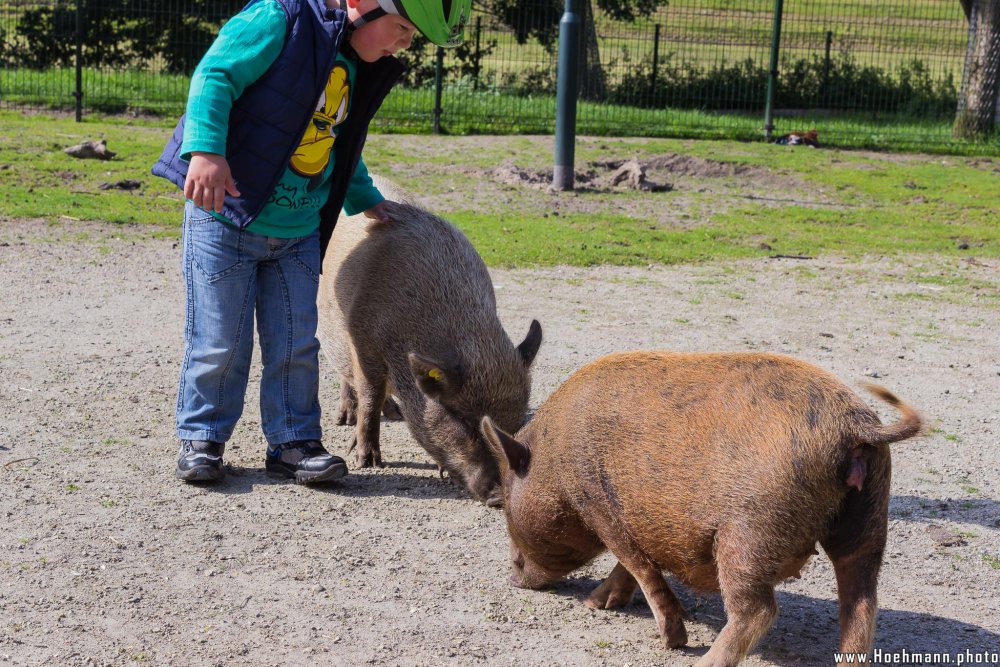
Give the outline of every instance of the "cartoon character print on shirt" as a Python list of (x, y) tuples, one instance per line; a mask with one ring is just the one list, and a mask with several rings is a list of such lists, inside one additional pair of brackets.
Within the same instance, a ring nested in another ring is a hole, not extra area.
[(328, 164), (336, 137), (334, 129), (346, 119), (349, 105), (350, 89), (349, 73), (345, 66), (337, 63), (332, 70), (313, 116), (303, 136), (290, 161), (290, 168), (296, 173), (309, 179), (308, 191), (312, 191), (321, 183)]

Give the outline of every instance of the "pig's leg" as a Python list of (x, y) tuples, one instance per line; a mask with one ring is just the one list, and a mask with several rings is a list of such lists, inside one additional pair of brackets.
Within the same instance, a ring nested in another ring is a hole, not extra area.
[(336, 418), (336, 425), (355, 425), (357, 420), (356, 416), (357, 410), (357, 397), (354, 388), (343, 376), (341, 379), (340, 404)]
[(765, 549), (754, 549), (753, 542), (747, 535), (748, 531), (738, 533), (722, 528), (716, 536), (716, 562), (720, 586), (727, 618), (727, 622), (708, 652), (696, 663), (694, 667), (732, 667), (738, 664), (767, 631), (778, 613), (773, 584), (763, 572), (770, 558)]
[[(665, 580), (660, 570), (638, 547), (627, 540), (629, 544), (622, 550), (611, 548), (612, 553), (619, 559), (619, 567), (625, 570), (639, 585), (654, 615), (661, 640), (666, 648), (676, 648), (687, 644), (687, 634), (683, 623), (684, 611), (683, 607)], [(624, 582), (624, 575), (616, 575), (617, 566), (610, 578), (616, 580), (613, 585)]]
[(837, 518), (830, 527), (830, 533), (820, 542), (833, 564), (838, 590), (840, 626), (840, 651), (846, 653), (869, 652), (874, 642), (877, 611), (877, 582), (887, 539), (888, 521), (889, 481), (892, 475), (888, 449), (883, 448), (870, 457), (867, 463), (867, 477), (861, 491), (852, 490), (847, 496)]
[(359, 373), (355, 375), (358, 403), (356, 433), (356, 466), (360, 468), (376, 466), (383, 467), (379, 441), (380, 417), (386, 396), (386, 378), (384, 372), (378, 373)]
[(624, 606), (630, 603), (638, 586), (637, 581), (621, 563), (617, 563), (605, 581), (596, 588), (584, 602), (587, 607), (598, 609), (610, 609)]
[[(356, 393), (352, 385), (345, 379), (341, 377), (340, 404), (336, 416), (336, 425), (355, 425), (357, 421), (357, 413), (358, 401)], [(387, 395), (382, 411), (386, 419), (392, 421), (400, 421), (404, 419), (398, 405), (391, 397)]]
[(877, 610), (877, 582), (882, 554), (862, 553), (834, 559), (833, 564), (837, 581), (839, 604), (839, 614), (841, 634), (840, 641), (840, 649), (842, 653), (868, 652), (873, 645), (875, 634)]
[[(606, 590), (623, 592), (627, 582), (626, 575), (638, 583), (654, 615), (661, 640), (666, 648), (676, 648), (687, 644), (687, 634), (683, 621), (685, 614), (683, 607), (665, 580), (660, 569), (655, 563), (628, 534), (623, 532), (615, 517), (610, 514), (603, 514), (596, 511), (590, 516), (589, 527), (618, 560), (618, 564), (609, 576), (610, 586)], [(606, 581), (588, 598), (588, 602), (606, 586)]]
[(877, 582), (887, 538), (890, 463), (887, 452), (873, 457), (867, 462), (869, 475), (861, 492), (851, 491), (847, 496), (836, 521), (831, 526), (830, 533), (820, 543), (832, 561), (837, 581), (841, 637), (840, 648), (842, 652), (869, 652), (874, 641), (877, 610)]

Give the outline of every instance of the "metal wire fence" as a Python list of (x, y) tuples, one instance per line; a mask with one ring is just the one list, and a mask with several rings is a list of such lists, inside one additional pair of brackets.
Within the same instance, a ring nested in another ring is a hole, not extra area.
[[(959, 1), (950, 0), (672, 0), (647, 15), (623, 21), (586, 6), (581, 53), (582, 72), (577, 127), (579, 133), (653, 136), (757, 138), (764, 135), (769, 62), (775, 44), (779, 54), (774, 107), (774, 135), (816, 128), (822, 143), (851, 146), (944, 148), (958, 146), (952, 132), (965, 66), (970, 27)], [(7, 0), (0, 8), (0, 107), (79, 110), (83, 113), (97, 112), (176, 115), (183, 111), (190, 74), (222, 22), (243, 5), (243, 0), (60, 0)], [(550, 133), (554, 130), (557, 39), (562, 0), (522, 0), (477, 7), (463, 48), (441, 52), (419, 39), (404, 56), (411, 68), (406, 81), (394, 90), (374, 123), (375, 130), (468, 133)], [(983, 144), (983, 152), (1000, 151), (996, 137)], [(772, 45), (776, 25), (781, 39)], [(775, 7), (784, 5), (778, 22)]]

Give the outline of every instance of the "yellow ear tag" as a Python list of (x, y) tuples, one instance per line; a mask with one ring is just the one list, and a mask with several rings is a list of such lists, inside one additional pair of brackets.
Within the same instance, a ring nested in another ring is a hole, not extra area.
[(441, 370), (436, 368), (432, 368), (426, 373), (430, 378), (436, 381), (440, 381), (443, 380), (443, 374)]

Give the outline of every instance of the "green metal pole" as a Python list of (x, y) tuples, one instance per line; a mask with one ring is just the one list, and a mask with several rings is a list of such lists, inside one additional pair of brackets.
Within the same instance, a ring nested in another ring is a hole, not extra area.
[(443, 67), (444, 49), (438, 46), (436, 54), (435, 75), (435, 104), (433, 114), (433, 134), (441, 134), (442, 97), (443, 85)]
[(82, 99), (83, 95), (82, 84), (82, 51), (83, 29), (83, 6), (84, 0), (77, 0), (76, 5), (75, 50), (75, 68), (76, 88), (73, 94), (75, 98), (75, 118), (76, 122), (82, 122)]
[(660, 33), (661, 29), (661, 24), (655, 24), (652, 67), (650, 83), (650, 104), (655, 107), (655, 93), (658, 69)]
[(482, 53), (481, 52), (481, 16), (476, 16), (475, 39), (475, 61), (473, 77), (474, 85), (474, 91), (478, 91)]
[(773, 122), (774, 100), (776, 92), (779, 60), (779, 52), (783, 5), (783, 0), (775, 0), (772, 33), (772, 37), (765, 116), (765, 122), (764, 126), (767, 139), (771, 139), (774, 127)]
[(557, 109), (555, 143), (555, 161), (552, 186), (557, 190), (572, 190), (574, 186), (574, 158), (576, 114), (579, 74), (579, 52), (581, 25), (579, 10), (579, 0), (565, 0), (564, 13), (560, 22), (557, 82)]
[(827, 30), (825, 40), (825, 52), (823, 73), (823, 77), (821, 85), (821, 95), (822, 103), (825, 107), (829, 105), (828, 94), (828, 88), (831, 66), (831, 53), (833, 32)]

